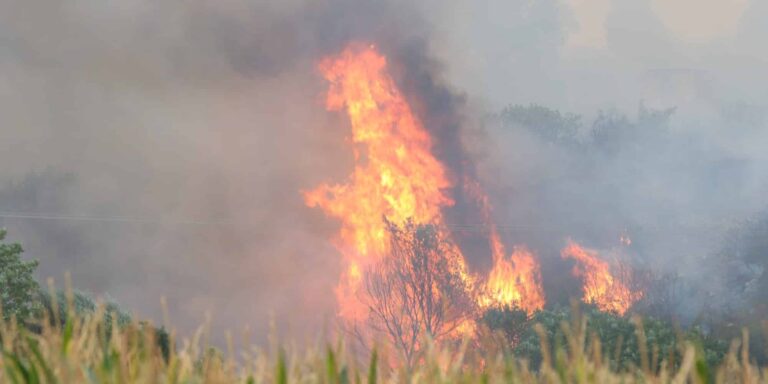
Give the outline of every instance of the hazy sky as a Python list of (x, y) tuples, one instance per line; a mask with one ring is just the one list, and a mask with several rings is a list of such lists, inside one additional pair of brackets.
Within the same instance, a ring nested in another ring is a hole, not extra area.
[[(686, 1), (615, 0), (569, 1), (542, 0), (534, 1), (451, 2), (452, 6), (439, 6), (431, 3), (427, 6), (436, 23), (434, 42), (439, 56), (444, 56), (451, 83), (496, 107), (512, 102), (526, 103), (532, 101), (578, 111), (593, 111), (599, 108), (616, 107), (625, 110), (634, 109), (639, 99), (655, 102), (657, 98), (678, 96), (653, 94), (646, 81), (648, 73), (661, 70), (687, 70), (695, 73), (697, 83), (718, 87), (715, 91), (730, 99), (764, 100), (766, 95), (768, 53), (762, 49), (759, 36), (765, 36), (767, 30), (759, 19), (767, 13), (765, 3), (742, 0)], [(659, 103), (676, 104), (679, 100), (658, 100)], [(686, 92), (679, 87), (672, 92)]]
[[(733, 37), (738, 30), (743, 13), (749, 5), (749, 0), (652, 0), (650, 4), (652, 10), (670, 34), (671, 38), (678, 39), (687, 43), (696, 43), (700, 44), (710, 42), (715, 39)], [(577, 26), (567, 39), (567, 47), (584, 47), (605, 48), (607, 44), (605, 23), (610, 14), (614, 1), (610, 0), (567, 0), (566, 4), (571, 7)]]

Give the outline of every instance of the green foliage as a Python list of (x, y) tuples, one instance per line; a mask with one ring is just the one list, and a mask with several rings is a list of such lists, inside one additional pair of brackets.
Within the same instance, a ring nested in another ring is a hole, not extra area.
[[(158, 328), (154, 328), (155, 341), (160, 350), (161, 355), (164, 359), (166, 363), (169, 361), (172, 348), (173, 348), (171, 337), (165, 327)], [(149, 325), (145, 324), (145, 328)]]
[[(100, 308), (92, 297), (84, 292), (74, 291), (68, 294), (60, 290), (55, 293), (55, 299), (49, 292), (43, 291), (34, 277), (34, 273), (38, 265), (38, 261), (22, 261), (21, 256), (23, 250), (20, 244), (15, 243), (11, 244), (0, 243), (0, 293), (2, 297), (2, 306), (3, 320), (14, 318), (28, 330), (34, 333), (41, 332), (41, 320), (47, 317), (50, 321), (50, 326), (57, 326), (62, 329), (71, 331), (72, 317), (82, 318), (96, 313)], [(120, 328), (124, 327), (131, 323), (131, 316), (112, 301), (108, 301), (102, 305), (102, 322), (111, 326), (105, 327), (106, 335), (110, 334), (113, 323)], [(163, 329), (155, 329), (158, 343), (166, 359), (170, 354), (171, 342), (167, 332)], [(0, 241), (5, 240), (6, 230), (0, 230)]]
[(368, 376), (368, 384), (376, 384), (377, 371), (378, 357), (376, 349), (374, 349), (371, 354), (371, 357), (369, 365)]
[[(690, 341), (700, 347), (702, 358), (710, 365), (715, 365), (721, 361), (726, 351), (726, 343), (705, 335), (695, 328), (685, 332), (676, 329), (666, 322), (650, 318), (643, 319), (640, 329), (637, 322), (629, 318), (601, 311), (591, 307), (585, 307), (586, 334), (593, 340), (600, 340), (602, 353), (614, 369), (627, 369), (631, 367), (641, 367), (645, 358), (657, 369), (663, 360), (673, 364), (679, 364), (682, 358), (682, 346)], [(561, 308), (551, 310), (538, 311), (531, 319), (522, 318), (520, 311), (494, 309), (486, 312), (483, 316), (483, 322), (492, 329), (515, 335), (510, 341), (517, 340), (514, 344), (514, 354), (528, 359), (536, 367), (540, 366), (544, 357), (540, 337), (534, 328), (535, 323), (540, 325), (553, 351), (566, 346), (566, 335), (564, 325), (573, 324), (574, 318), (571, 311)]]
[[(562, 331), (562, 325), (568, 321), (569, 316), (567, 311), (559, 309), (540, 311), (536, 312), (530, 320), (529, 325), (540, 324), (542, 328), (546, 333), (546, 337), (548, 341), (558, 347), (562, 347), (564, 343), (564, 337)], [(523, 332), (518, 343), (514, 348), (514, 355), (528, 359), (535, 368), (541, 365), (543, 358), (540, 339), (533, 326), (528, 326)]]
[(17, 243), (9, 244), (2, 242), (5, 238), (6, 232), (3, 228), (0, 232), (0, 290), (3, 318), (6, 320), (14, 317), (22, 323), (39, 313), (41, 307), (37, 297), (39, 286), (33, 275), (38, 265), (38, 261), (23, 261), (20, 257), (23, 251), (21, 245)]
[(491, 308), (483, 312), (480, 321), (490, 329), (501, 332), (504, 337), (506, 343), (510, 346), (517, 346), (520, 342), (523, 335), (530, 328), (531, 323), (526, 312), (515, 308), (506, 307), (502, 308)]
[[(42, 291), (39, 293), (40, 301), (45, 312), (53, 322), (57, 318), (61, 326), (65, 325), (71, 315), (82, 317), (94, 314), (98, 309), (98, 305), (94, 299), (88, 294), (77, 290), (72, 291), (71, 295), (59, 290), (55, 294), (56, 299), (55, 304), (50, 293)], [(119, 327), (123, 327), (131, 322), (131, 318), (129, 314), (123, 310), (115, 302), (109, 301), (103, 304), (103, 317), (105, 323), (111, 324), (114, 320)]]

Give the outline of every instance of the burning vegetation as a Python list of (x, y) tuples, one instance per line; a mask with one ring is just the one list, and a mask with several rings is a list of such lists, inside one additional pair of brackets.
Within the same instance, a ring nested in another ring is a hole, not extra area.
[[(372, 45), (352, 44), (339, 54), (325, 59), (319, 65), (320, 71), (330, 85), (326, 100), (327, 110), (346, 112), (352, 130), (351, 140), (355, 163), (354, 169), (345, 182), (338, 184), (324, 184), (304, 193), (306, 205), (320, 209), (341, 222), (340, 231), (332, 241), (343, 257), (343, 270), (336, 291), (339, 318), (347, 325), (386, 332), (407, 356), (412, 355), (423, 332), (435, 336), (472, 333), (474, 329), (470, 319), (477, 311), (492, 308), (514, 308), (524, 311), (530, 317), (546, 305), (539, 259), (526, 245), (515, 245), (508, 254), (493, 218), (493, 208), (481, 185), (470, 176), (456, 177), (433, 153), (433, 140), (388, 72), (387, 59)], [(562, 252), (563, 257), (577, 259), (578, 265), (573, 272), (583, 280), (584, 301), (595, 304), (602, 310), (623, 314), (643, 294), (631, 291), (610, 272), (608, 265), (595, 254), (571, 242)], [(456, 179), (462, 180), (461, 190), (475, 201), (489, 245), (493, 266), (487, 275), (471, 270), (443, 214), (444, 209), (456, 204), (450, 192), (454, 188)]]
[(573, 274), (583, 280), (583, 302), (594, 304), (602, 311), (609, 311), (624, 315), (631, 306), (643, 296), (642, 291), (632, 291), (625, 281), (617, 276), (608, 263), (600, 259), (596, 251), (585, 248), (569, 239), (568, 245), (561, 252), (561, 257), (573, 259), (577, 262), (573, 269)]
[(346, 184), (323, 185), (305, 194), (306, 204), (322, 208), (328, 214), (341, 220), (341, 230), (334, 241), (344, 258), (345, 269), (337, 289), (337, 297), (341, 316), (347, 320), (366, 320), (369, 311), (361, 302), (363, 272), (388, 255), (391, 249), (387, 220), (394, 226), (403, 227), (409, 219), (418, 224), (433, 224), (437, 229), (440, 237), (456, 250), (454, 265), (460, 275), (469, 280), (462, 257), (456, 246), (452, 244), (440, 209), (454, 203), (445, 191), (452, 186), (445, 168), (431, 153), (432, 140), (418, 121), (393, 81), (386, 72), (386, 59), (372, 46), (353, 45), (337, 56), (326, 59), (320, 65), (321, 71), (330, 84), (327, 100), (328, 110), (345, 110), (351, 123), (356, 165)]

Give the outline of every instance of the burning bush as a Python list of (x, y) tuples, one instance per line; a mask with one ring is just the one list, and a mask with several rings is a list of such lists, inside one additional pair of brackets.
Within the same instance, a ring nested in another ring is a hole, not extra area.
[(446, 256), (452, 252), (452, 247), (438, 236), (437, 230), (432, 225), (417, 225), (409, 220), (403, 228), (387, 221), (390, 235), (390, 255), (366, 270), (364, 279), (367, 296), (366, 303), (370, 311), (368, 323), (372, 328), (387, 335), (391, 342), (402, 351), (409, 364), (418, 349), (423, 337), (428, 336), (438, 339), (450, 334), (466, 323), (473, 321), (474, 305), (467, 283), (452, 264), (456, 258)]
[(583, 279), (583, 302), (590, 304), (594, 304), (601, 310), (624, 315), (631, 306), (643, 296), (643, 291), (634, 291), (628, 282), (631, 278), (631, 273), (624, 268), (619, 268), (619, 271), (612, 271), (610, 264), (600, 258), (596, 251), (585, 248), (570, 240), (568, 244), (561, 252), (561, 257), (574, 259), (578, 262), (573, 269), (573, 274)]

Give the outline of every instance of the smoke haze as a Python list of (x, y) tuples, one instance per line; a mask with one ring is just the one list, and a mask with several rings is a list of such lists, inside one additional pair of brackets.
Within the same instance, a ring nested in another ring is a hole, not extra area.
[[(436, 154), (457, 176), (476, 175), (491, 195), (507, 243), (527, 244), (545, 260), (553, 260), (569, 235), (600, 249), (614, 249), (625, 231), (636, 240), (629, 255), (660, 269), (677, 272), (698, 283), (707, 271), (700, 260), (716, 250), (724, 230), (764, 209), (768, 192), (768, 105), (767, 4), (757, 0), (695, 2), (638, 0), (564, 1), (425, 1), (415, 5), (405, 1), (136, 1), (117, 2), (0, 0), (0, 186), (0, 224), (9, 229), (9, 239), (23, 242), (27, 257), (40, 259), (39, 276), (60, 279), (70, 270), (76, 288), (115, 298), (123, 307), (160, 321), (160, 296), (167, 296), (172, 322), (187, 330), (203, 322), (206, 310), (212, 312), (215, 329), (266, 329), (272, 315), (286, 331), (308, 332), (322, 326), (317, 319), (333, 322), (333, 288), (339, 273), (339, 255), (328, 241), (338, 224), (304, 205), (300, 192), (324, 181), (343, 181), (354, 161), (348, 145), (349, 126), (343, 115), (324, 111), (325, 86), (315, 67), (320, 57), (340, 51), (349, 41), (373, 41), (390, 57), (396, 79), (436, 142)], [(499, 113), (506, 105), (534, 103), (581, 116), (575, 145), (555, 144)], [(647, 135), (622, 138), (606, 150), (589, 135), (600, 111), (627, 116), (630, 123), (647, 128)], [(650, 110), (676, 109), (663, 124), (656, 124)], [(490, 255), (480, 255), (474, 265), (488, 267)], [(451, 215), (458, 221), (464, 208)]]

